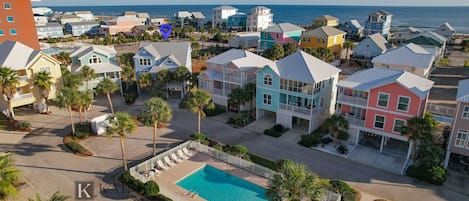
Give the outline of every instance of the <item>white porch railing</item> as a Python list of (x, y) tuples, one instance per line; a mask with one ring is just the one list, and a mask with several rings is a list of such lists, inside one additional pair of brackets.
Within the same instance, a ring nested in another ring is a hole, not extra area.
[(223, 89), (212, 88), (212, 90), (211, 90), (213, 94), (222, 95), (223, 97), (223, 94), (224, 96)]
[(28, 82), (29, 81), (29, 77), (26, 75), (22, 75), (24, 76), (18, 76), (18, 81), (21, 82)]
[(14, 100), (25, 99), (33, 98), (33, 94), (31, 93), (26, 93), (24, 94), (15, 94), (15, 96), (13, 98)]
[(345, 119), (348, 119), (346, 120), (350, 123), (348, 124), (364, 127), (365, 125), (365, 120), (358, 119), (354, 118), (356, 117), (345, 115)]
[(339, 94), (338, 97), (338, 101), (344, 103), (349, 103), (360, 106), (367, 106), (367, 99), (362, 98), (358, 97), (350, 96), (342, 94)]
[(241, 83), (241, 77), (239, 76), (225, 76), (224, 79), (226, 81), (237, 83)]
[[(306, 115), (310, 115), (311, 113), (311, 109), (306, 108), (302, 107), (300, 107), (293, 105), (286, 104), (280, 103), (279, 105), (279, 109), (286, 110), (286, 111), (290, 111)], [(313, 113), (317, 111), (318, 110), (313, 109)]]

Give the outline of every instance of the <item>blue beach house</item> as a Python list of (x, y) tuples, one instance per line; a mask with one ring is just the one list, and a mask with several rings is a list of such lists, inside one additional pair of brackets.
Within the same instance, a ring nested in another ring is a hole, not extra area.
[(237, 14), (229, 16), (228, 19), (227, 25), (227, 29), (230, 31), (235, 31), (233, 30), (240, 31), (246, 31), (247, 23), (247, 15), (244, 13), (237, 13)]
[(387, 40), (379, 33), (375, 33), (375, 34), (370, 35), (358, 43), (353, 49), (353, 54), (352, 56), (354, 60), (359, 60), (368, 62), (372, 60), (371, 59), (384, 53), (390, 46)]
[(380, 10), (369, 14), (368, 18), (365, 22), (364, 35), (366, 36), (371, 35), (375, 33), (381, 33), (387, 39), (390, 33), (392, 17), (393, 16), (392, 14), (388, 12), (383, 10)]
[(357, 40), (361, 38), (363, 34), (363, 28), (361, 24), (355, 19), (344, 22), (343, 24), (339, 25), (339, 29), (345, 32), (346, 32), (346, 38), (348, 39)]
[(256, 73), (256, 119), (274, 119), (274, 123), (283, 125), (288, 128), (298, 128), (303, 129), (309, 133), (318, 128), (329, 115), (333, 114), (336, 101), (336, 86), (339, 74), (341, 70), (317, 58), (302, 51), (298, 51), (274, 63), (266, 65)]
[(87, 35), (91, 36), (94, 35), (98, 35), (100, 30), (100, 26), (99, 22), (70, 22), (64, 25), (66, 33), (70, 33), (74, 36), (79, 36), (84, 34)]

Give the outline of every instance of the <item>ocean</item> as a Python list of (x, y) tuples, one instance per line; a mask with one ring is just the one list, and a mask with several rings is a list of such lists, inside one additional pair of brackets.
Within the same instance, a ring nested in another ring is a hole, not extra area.
[[(459, 33), (469, 33), (469, 7), (400, 7), (378, 6), (329, 6), (307, 5), (263, 5), (272, 9), (275, 23), (288, 22), (301, 25), (310, 25), (315, 17), (327, 14), (338, 17), (342, 22), (352, 19), (357, 19), (362, 25), (367, 18), (368, 14), (379, 9), (382, 9), (392, 13), (393, 17), (392, 24), (394, 30), (400, 27), (412, 26), (425, 30), (429, 30), (439, 26), (445, 22), (449, 22)], [(121, 15), (124, 11), (131, 10), (139, 12), (147, 12), (152, 16), (163, 16), (172, 18), (177, 11), (203, 12), (208, 21), (211, 17), (211, 11), (218, 5), (146, 5), (144, 6), (141, 5), (137, 6), (81, 6), (59, 7), (48, 7), (55, 11), (65, 11), (88, 10), (97, 15)], [(250, 13), (250, 9), (256, 5), (235, 5), (234, 7), (238, 8), (239, 12)]]

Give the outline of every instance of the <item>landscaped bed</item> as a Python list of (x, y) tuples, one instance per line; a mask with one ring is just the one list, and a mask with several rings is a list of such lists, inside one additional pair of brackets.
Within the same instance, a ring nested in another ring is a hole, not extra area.
[(68, 148), (75, 154), (81, 156), (93, 156), (93, 153), (79, 143), (83, 139), (84, 139), (88, 138), (91, 132), (91, 129), (90, 124), (77, 124), (75, 130), (75, 135), (70, 134), (64, 137), (63, 141), (64, 145)]
[(277, 124), (272, 127), (272, 128), (264, 130), (264, 132), (263, 133), (270, 136), (275, 137), (279, 137), (290, 129), (286, 128), (279, 124)]

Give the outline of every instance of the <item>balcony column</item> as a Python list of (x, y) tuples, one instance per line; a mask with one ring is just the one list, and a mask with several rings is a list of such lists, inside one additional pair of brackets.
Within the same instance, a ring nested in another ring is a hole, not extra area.
[(380, 148), (380, 152), (384, 151), (383, 150), (384, 142), (384, 136), (381, 136), (381, 141)]
[(412, 140), (407, 141), (409, 142), (409, 145), (408, 152), (406, 157), (407, 161), (410, 157), (412, 152), (413, 147), (413, 143), (414, 144)]

